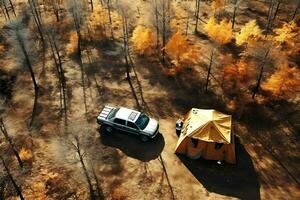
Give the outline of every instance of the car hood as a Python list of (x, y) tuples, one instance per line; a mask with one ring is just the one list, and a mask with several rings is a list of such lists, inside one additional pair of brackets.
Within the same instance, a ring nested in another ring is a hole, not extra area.
[(154, 134), (156, 131), (158, 127), (158, 122), (154, 119), (150, 118), (149, 122), (143, 131), (150, 134)]

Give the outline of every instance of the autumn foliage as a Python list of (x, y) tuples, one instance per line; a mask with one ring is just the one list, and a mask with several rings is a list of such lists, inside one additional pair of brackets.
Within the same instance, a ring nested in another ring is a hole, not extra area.
[(33, 157), (31, 150), (25, 149), (26, 148), (22, 148), (19, 153), (20, 157), (22, 161), (30, 162), (32, 161)]
[(256, 41), (260, 38), (262, 37), (262, 33), (256, 22), (256, 20), (252, 20), (244, 25), (241, 29), (239, 33), (237, 33), (235, 38), (236, 40), (236, 44), (240, 46), (240, 45), (247, 44), (251, 42)]
[(165, 48), (168, 56), (171, 60), (172, 64), (177, 67), (181, 67), (185, 66), (192, 65), (198, 62), (201, 54), (200, 53), (199, 49), (195, 48), (196, 47), (188, 43), (188, 41), (187, 37), (180, 32), (178, 32), (172, 36), (169, 40)]
[(224, 9), (226, 1), (225, 3), (225, 0), (214, 0), (211, 5), (211, 7), (214, 11), (215, 13), (218, 12), (219, 12), (223, 9)]
[(234, 63), (224, 66), (221, 73), (223, 81), (223, 88), (228, 91), (235, 92), (238, 90), (243, 89), (247, 90), (248, 89), (248, 85), (253, 77), (254, 66), (257, 64), (253, 61), (245, 61), (247, 60), (243, 58)]
[(234, 37), (234, 35), (231, 26), (231, 22), (225, 19), (224, 19), (219, 23), (217, 23), (214, 17), (211, 17), (205, 26), (204, 29), (207, 33), (210, 38), (212, 39), (217, 43), (223, 45), (231, 42)]
[(140, 55), (152, 55), (155, 53), (156, 43), (156, 34), (155, 34), (153, 29), (139, 25), (134, 29), (133, 33), (132, 40), (134, 48), (135, 48)]
[(279, 66), (279, 67), (271, 77), (263, 84), (262, 83), (262, 88), (265, 90), (270, 92), (275, 99), (291, 99), (295, 97), (300, 91), (300, 70), (295, 67), (290, 67), (286, 64), (283, 64)]
[(91, 37), (94, 41), (99, 40), (103, 40), (107, 38), (109, 33), (108, 28), (106, 24), (108, 24), (108, 18), (106, 13), (107, 11), (105, 8), (100, 5), (98, 5), (94, 7), (94, 11), (90, 14), (87, 20), (87, 25), (86, 25), (88, 28), (92, 33), (93, 34), (88, 33), (86, 34), (87, 36), (85, 37)]
[(274, 40), (279, 43), (288, 42), (290, 42), (293, 38), (297, 36), (297, 29), (299, 29), (294, 21), (290, 23), (286, 23), (280, 28), (274, 29), (274, 33), (277, 34), (274, 36)]
[(74, 31), (73, 30), (70, 34), (69, 39), (69, 44), (67, 44), (66, 49), (67, 54), (70, 54), (68, 55), (75, 53), (77, 51), (78, 37), (76, 32)]

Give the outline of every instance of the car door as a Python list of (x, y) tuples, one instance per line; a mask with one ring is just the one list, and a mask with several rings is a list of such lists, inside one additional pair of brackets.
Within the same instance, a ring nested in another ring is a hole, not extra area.
[(137, 135), (141, 132), (140, 131), (139, 129), (136, 125), (136, 124), (130, 121), (127, 121), (127, 128), (129, 132)]
[(126, 121), (122, 119), (116, 118), (115, 118), (113, 122), (114, 122), (114, 127), (117, 129), (126, 131)]

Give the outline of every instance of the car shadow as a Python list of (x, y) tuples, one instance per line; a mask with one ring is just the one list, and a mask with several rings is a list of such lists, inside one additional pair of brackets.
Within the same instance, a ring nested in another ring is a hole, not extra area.
[(116, 130), (112, 133), (104, 133), (106, 132), (100, 129), (99, 131), (101, 136), (100, 138), (101, 142), (103, 145), (112, 147), (120, 149), (122, 152), (128, 156), (139, 160), (145, 162), (158, 158), (162, 151), (164, 147), (165, 143), (164, 139), (161, 133), (160, 133), (154, 138), (146, 142), (142, 142), (138, 136), (128, 133), (121, 131), (116, 131)]
[(241, 143), (237, 141), (236, 144), (237, 164), (233, 165), (224, 163), (224, 162), (220, 165), (215, 161), (204, 160), (204, 159), (193, 160), (183, 155), (177, 155), (182, 162), (191, 172), (194, 176), (208, 191), (228, 196), (235, 197), (241, 199), (251, 199), (255, 200), (260, 199), (260, 185), (258, 177), (256, 173), (250, 156)]

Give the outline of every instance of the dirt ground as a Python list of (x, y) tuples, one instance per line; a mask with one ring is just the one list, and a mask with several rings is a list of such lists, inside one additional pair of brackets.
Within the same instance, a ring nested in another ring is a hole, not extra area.
[[(85, 153), (84, 157), (90, 176), (94, 170), (105, 199), (126, 199), (130, 200), (145, 199), (180, 199), (184, 200), (205, 199), (300, 199), (300, 163), (299, 133), (295, 133), (295, 129), (289, 120), (285, 120), (284, 111), (287, 107), (255, 107), (240, 119), (234, 118), (233, 129), (238, 138), (236, 149), (238, 161), (237, 165), (222, 164), (218, 165), (215, 161), (191, 160), (181, 155), (173, 154), (178, 137), (175, 133), (175, 121), (193, 107), (202, 108), (211, 108), (227, 112), (223, 97), (218, 92), (218, 86), (212, 80), (209, 93), (204, 93), (204, 78), (206, 74), (204, 69), (196, 68), (184, 70), (179, 76), (169, 77), (162, 73), (164, 67), (156, 60), (138, 56), (132, 53), (136, 73), (131, 70), (131, 80), (126, 79), (126, 70), (120, 55), (120, 43), (114, 42), (104, 48), (91, 45), (82, 50), (83, 74), (78, 59), (64, 55), (63, 64), (67, 79), (68, 107), (68, 124), (66, 128), (60, 115), (59, 94), (52, 58), (47, 50), (44, 67), (42, 62), (35, 62), (35, 69), (41, 89), (33, 128), (28, 128), (33, 105), (33, 93), (30, 77), (26, 72), (21, 72), (15, 77), (10, 100), (5, 106), (2, 114), (9, 133), (14, 137), (17, 145), (32, 150), (33, 159), (22, 172), (18, 172), (16, 161), (12, 160), (12, 169), (15, 173), (24, 193), (25, 199), (89, 199), (88, 185), (79, 160), (71, 143), (73, 136), (79, 135), (81, 146)], [(143, 144), (137, 137), (121, 132), (115, 132), (110, 135), (104, 135), (96, 121), (96, 116), (106, 104), (123, 106), (137, 109), (140, 103), (155, 118), (159, 120), (160, 133), (155, 139)], [(192, 40), (200, 40), (204, 47), (209, 45), (209, 41), (191, 35)], [(148, 5), (141, 1), (135, 4), (130, 0), (134, 10), (137, 5), (145, 9)], [(247, 17), (251, 18), (252, 11), (248, 16), (239, 18), (238, 24), (247, 21)], [(253, 2), (246, 1), (241, 7), (242, 11)], [(0, 144), (5, 142), (1, 137)], [(17, 199), (16, 196), (8, 199)]]

